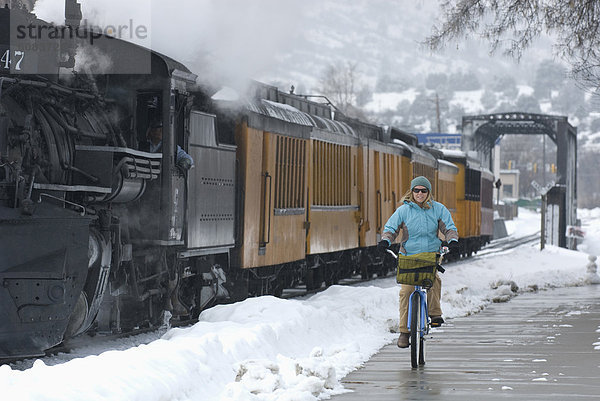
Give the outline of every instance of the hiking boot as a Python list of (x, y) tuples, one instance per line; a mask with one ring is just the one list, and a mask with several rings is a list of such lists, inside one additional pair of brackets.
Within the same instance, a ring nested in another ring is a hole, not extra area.
[(440, 316), (431, 316), (430, 319), (431, 319), (430, 326), (433, 327), (439, 327), (444, 323), (444, 319)]
[(409, 341), (410, 333), (400, 333), (400, 335), (397, 342), (397, 346), (400, 348), (407, 348), (409, 345)]

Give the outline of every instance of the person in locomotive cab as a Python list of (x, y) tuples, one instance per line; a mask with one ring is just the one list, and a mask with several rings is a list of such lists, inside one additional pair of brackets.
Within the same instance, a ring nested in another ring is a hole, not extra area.
[[(151, 124), (147, 131), (146, 136), (148, 140), (147, 148), (146, 150), (153, 153), (161, 152), (162, 148), (162, 138), (163, 130), (162, 123), (156, 122)], [(178, 145), (177, 146), (176, 164), (183, 170), (186, 171), (194, 167), (194, 163), (193, 158)]]
[[(410, 190), (406, 192), (401, 200), (402, 205), (394, 212), (385, 225), (381, 240), (378, 244), (378, 248), (384, 252), (388, 249), (399, 234), (401, 236), (400, 245), (400, 253), (404, 255), (412, 255), (424, 252), (438, 252), (442, 242), (438, 237), (438, 229), (444, 236), (452, 252), (456, 252), (458, 245), (458, 233), (449, 211), (444, 205), (433, 200), (431, 183), (425, 176), (419, 176), (412, 180)], [(414, 286), (406, 285), (401, 285), (399, 296), (400, 300), (400, 335), (397, 342), (398, 347), (405, 348), (409, 346), (409, 331), (407, 326), (409, 297), (414, 290)], [(441, 293), (441, 281), (437, 273), (431, 290), (427, 292), (429, 313), (432, 327), (438, 327), (444, 322), (440, 303)]]

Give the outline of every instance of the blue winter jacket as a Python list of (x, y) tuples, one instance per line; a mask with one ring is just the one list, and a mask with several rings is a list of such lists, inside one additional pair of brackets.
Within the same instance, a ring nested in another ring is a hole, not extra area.
[(413, 202), (405, 201), (394, 213), (388, 220), (385, 226), (382, 238), (387, 240), (392, 243), (401, 232), (400, 252), (405, 255), (411, 255), (423, 252), (438, 252), (442, 241), (438, 237), (438, 229), (445, 237), (446, 241), (458, 241), (458, 233), (449, 210), (441, 203), (434, 201), (430, 202), (431, 207), (427, 209), (422, 208)]

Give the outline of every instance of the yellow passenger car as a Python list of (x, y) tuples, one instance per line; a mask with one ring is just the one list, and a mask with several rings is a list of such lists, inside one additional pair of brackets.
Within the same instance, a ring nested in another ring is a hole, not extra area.
[(455, 185), (456, 211), (453, 218), (459, 234), (460, 251), (461, 255), (470, 255), (480, 249), (481, 245), (480, 237), (481, 235), (481, 171), (479, 161), (467, 156), (464, 152), (455, 150), (442, 150), (443, 155), (443, 159), (452, 163), (458, 168)]

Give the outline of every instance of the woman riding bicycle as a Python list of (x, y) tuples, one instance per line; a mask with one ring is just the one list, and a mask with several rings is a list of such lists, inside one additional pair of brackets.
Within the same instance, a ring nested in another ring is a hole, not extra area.
[[(378, 244), (378, 248), (385, 252), (401, 232), (400, 247), (400, 253), (404, 255), (412, 255), (424, 252), (438, 252), (442, 241), (438, 237), (438, 230), (444, 236), (453, 252), (458, 246), (458, 233), (449, 210), (442, 204), (433, 200), (431, 183), (426, 177), (420, 176), (411, 181), (411, 189), (405, 194), (401, 200), (403, 204), (394, 212), (385, 225), (381, 240)], [(409, 332), (407, 325), (409, 296), (414, 290), (414, 286), (402, 285), (399, 293), (400, 303), (400, 334), (397, 344), (401, 349), (409, 346)], [(440, 300), (441, 296), (441, 281), (437, 273), (433, 285), (427, 295), (432, 327), (439, 327), (443, 322)]]

